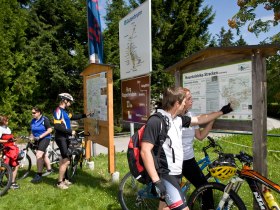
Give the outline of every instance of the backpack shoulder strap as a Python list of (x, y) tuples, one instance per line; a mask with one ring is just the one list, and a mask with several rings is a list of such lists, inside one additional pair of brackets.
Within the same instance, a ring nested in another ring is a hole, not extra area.
[(160, 144), (162, 145), (168, 136), (167, 134), (169, 129), (169, 121), (168, 117), (163, 115), (162, 113), (158, 112), (157, 112), (153, 114), (149, 117), (156, 116), (159, 118), (160, 118), (161, 122), (161, 128), (158, 139), (160, 140)]
[(163, 145), (165, 141), (168, 137), (168, 132), (169, 126), (169, 121), (168, 117), (163, 115), (162, 113), (158, 112), (157, 112), (152, 115), (149, 117), (156, 116), (161, 119), (161, 127), (160, 132), (158, 136), (159, 143), (159, 147), (157, 153), (155, 163), (158, 166), (156, 167), (159, 174), (161, 173), (160, 167), (161, 168), (159, 159), (162, 151)]

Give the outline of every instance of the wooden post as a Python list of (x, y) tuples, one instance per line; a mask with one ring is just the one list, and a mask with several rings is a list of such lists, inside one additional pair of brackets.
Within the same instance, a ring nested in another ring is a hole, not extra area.
[(253, 118), (252, 122), (253, 130), (253, 153), (254, 161), (253, 165), (254, 169), (263, 175), (267, 177), (267, 141), (266, 137), (267, 131), (267, 93), (266, 68), (265, 59), (262, 55), (260, 50), (254, 50), (252, 56), (252, 100), (253, 104), (252, 111)]
[(181, 78), (182, 76), (179, 70), (176, 70), (175, 73), (174, 77), (175, 75), (175, 86), (178, 87), (182, 86), (182, 81), (181, 83), (182, 79)]

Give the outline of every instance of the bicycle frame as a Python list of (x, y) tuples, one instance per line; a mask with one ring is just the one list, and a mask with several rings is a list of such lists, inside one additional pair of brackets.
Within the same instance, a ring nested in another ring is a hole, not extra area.
[[(157, 194), (152, 191), (152, 187), (153, 185), (154, 184), (150, 183), (144, 185), (138, 182), (134, 176), (129, 172), (124, 176), (124, 177), (121, 182), (119, 188), (118, 198), (123, 209), (129, 209), (126, 202), (126, 193), (130, 194), (132, 195), (128, 195), (129, 205), (133, 205), (135, 207), (146, 207), (148, 206), (153, 208), (155, 207), (154, 204), (157, 205), (153, 200), (158, 200), (159, 198)], [(210, 140), (209, 141), (208, 145), (204, 147), (203, 148), (204, 157), (202, 158), (197, 162), (201, 170), (204, 170), (212, 161), (211, 162), (210, 157), (207, 153), (208, 148), (214, 148), (215, 152), (219, 153), (222, 152), (222, 148), (220, 146), (215, 140), (210, 137), (206, 137)], [(191, 183), (187, 181), (186, 183), (181, 183), (181, 189), (184, 194), (190, 189)], [(209, 178), (210, 174), (209, 172), (205, 177)], [(216, 181), (219, 182), (218, 178)]]
[[(246, 181), (248, 184), (254, 196), (254, 198), (258, 205), (260, 209), (265, 209), (265, 206), (268, 210), (269, 209), (268, 205), (265, 199), (261, 188), (261, 184), (264, 185), (270, 189), (271, 189), (277, 193), (280, 193), (280, 185), (279, 185), (263, 176), (257, 172), (253, 170), (249, 167), (247, 166), (243, 166), (242, 170), (239, 173), (239, 178)], [(237, 185), (238, 188), (236, 189), (237, 191), (240, 187), (242, 183), (241, 181), (241, 184)]]
[(230, 181), (225, 190), (225, 192), (229, 192), (231, 190), (235, 191), (237, 193), (241, 186), (244, 182), (245, 181), (247, 182), (254, 196), (254, 200), (255, 200), (259, 207), (259, 209), (269, 209), (268, 205), (264, 197), (262, 190), (261, 185), (264, 185), (275, 192), (280, 194), (280, 185), (277, 184), (263, 176), (259, 173), (255, 171), (248, 166), (244, 165), (241, 171), (238, 171), (238, 177), (233, 177)]
[[(198, 161), (197, 162), (200, 167), (201, 171), (203, 171), (211, 162), (210, 158), (206, 151), (204, 151), (205, 157), (201, 159)], [(183, 192), (187, 192), (185, 191), (189, 190), (191, 184), (189, 183), (191, 182), (187, 182), (186, 184), (181, 187), (183, 188), (181, 188)], [(219, 182), (219, 180), (215, 178), (215, 181)]]
[[(203, 148), (204, 156), (203, 158), (198, 161), (197, 162), (200, 167), (201, 171), (203, 171), (211, 162), (210, 158), (207, 152), (208, 149), (212, 147), (213, 148), (219, 146), (220, 150), (222, 148), (216, 143), (215, 142), (211, 137), (208, 137), (211, 143), (207, 146)], [(138, 195), (141, 199), (141, 197), (150, 198), (158, 198), (157, 196), (153, 195), (151, 194), (153, 193), (147, 193), (151, 191), (152, 185), (150, 182), (146, 187), (141, 190), (139, 190)], [(191, 183), (190, 182), (186, 182), (181, 188), (182, 192), (184, 192), (184, 193), (188, 191), (191, 185)], [(219, 179), (215, 178), (214, 178), (216, 182), (220, 182)]]

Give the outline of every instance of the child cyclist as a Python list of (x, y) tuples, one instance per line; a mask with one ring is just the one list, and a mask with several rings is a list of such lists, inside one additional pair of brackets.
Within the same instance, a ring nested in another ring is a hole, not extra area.
[(17, 184), (15, 180), (16, 180), (17, 173), (19, 166), (18, 160), (19, 149), (15, 144), (14, 142), (15, 140), (13, 136), (9, 127), (8, 126), (8, 122), (9, 120), (7, 116), (0, 115), (0, 143), (2, 143), (4, 147), (4, 150), (5, 158), (4, 162), (9, 165), (13, 168), (12, 183), (10, 187), (12, 189), (19, 189), (19, 185)]

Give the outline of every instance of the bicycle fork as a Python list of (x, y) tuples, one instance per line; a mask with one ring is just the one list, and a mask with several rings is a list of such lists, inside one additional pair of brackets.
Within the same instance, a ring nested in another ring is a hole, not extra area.
[[(230, 209), (233, 203), (233, 202), (230, 198), (230, 192), (231, 190), (237, 193), (241, 186), (244, 181), (244, 180), (238, 177), (235, 177), (230, 180), (230, 181), (226, 186), (221, 200), (220, 200), (219, 204), (217, 208), (217, 210), (226, 209)], [(226, 208), (225, 206), (226, 203)]]

